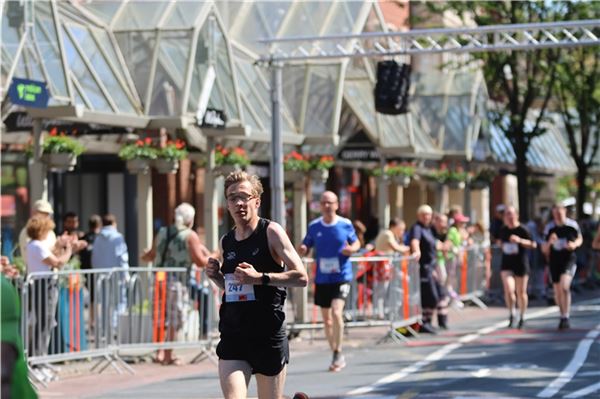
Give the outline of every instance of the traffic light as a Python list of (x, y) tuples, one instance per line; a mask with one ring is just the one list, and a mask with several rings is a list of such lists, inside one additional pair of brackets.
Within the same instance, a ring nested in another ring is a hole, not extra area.
[(387, 61), (380, 61), (377, 65), (377, 80), (374, 94), (376, 111), (385, 114), (395, 115), (408, 112), (408, 107), (411, 67), (409, 64), (399, 64), (392, 60)]

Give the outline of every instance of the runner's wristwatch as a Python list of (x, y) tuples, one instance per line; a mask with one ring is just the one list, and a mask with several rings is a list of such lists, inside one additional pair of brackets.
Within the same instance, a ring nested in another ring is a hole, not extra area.
[(265, 286), (269, 284), (271, 280), (270, 276), (266, 273), (262, 273), (261, 281), (263, 286)]

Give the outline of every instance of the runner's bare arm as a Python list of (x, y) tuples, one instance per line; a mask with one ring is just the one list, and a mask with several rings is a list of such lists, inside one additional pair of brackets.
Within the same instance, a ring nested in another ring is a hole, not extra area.
[(217, 258), (209, 257), (207, 261), (206, 270), (207, 275), (216, 285), (222, 289), (225, 289), (224, 277), (221, 271), (221, 264), (220, 259), (222, 259), (220, 253), (222, 253), (222, 241), (220, 241), (219, 246), (220, 252)]
[(286, 266), (286, 270), (282, 273), (269, 273), (270, 281), (269, 285), (277, 286), (304, 287), (308, 284), (308, 278), (306, 270), (300, 256), (296, 251), (285, 231), (278, 223), (271, 222), (267, 230), (267, 235), (271, 252), (275, 260), (282, 261)]
[(193, 231), (188, 237), (188, 246), (190, 253), (191, 258), (194, 263), (199, 267), (204, 267), (208, 264), (208, 259), (211, 255), (208, 249), (202, 244), (198, 235)]

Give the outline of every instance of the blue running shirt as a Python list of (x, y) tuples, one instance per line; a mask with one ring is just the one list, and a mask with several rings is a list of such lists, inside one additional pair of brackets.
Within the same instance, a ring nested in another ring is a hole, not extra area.
[(317, 270), (315, 280), (315, 284), (331, 284), (335, 283), (348, 282), (352, 280), (352, 267), (348, 257), (341, 253), (342, 249), (348, 244), (352, 244), (358, 239), (351, 221), (345, 218), (337, 216), (335, 220), (332, 224), (325, 224), (322, 217), (317, 218), (309, 224), (307, 234), (302, 243), (309, 248), (315, 247), (315, 256), (317, 263)]

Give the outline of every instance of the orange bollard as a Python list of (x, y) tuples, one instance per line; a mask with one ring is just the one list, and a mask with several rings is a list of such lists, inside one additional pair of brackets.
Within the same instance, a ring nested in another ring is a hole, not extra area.
[(468, 256), (467, 251), (463, 251), (462, 256), (461, 273), (461, 277), (460, 294), (464, 296), (467, 292), (467, 278), (468, 260)]
[(157, 280), (159, 281), (159, 285), (161, 302), (159, 330), (159, 342), (164, 342), (165, 338), (166, 311), (167, 294), (166, 289), (166, 272), (157, 272)]

